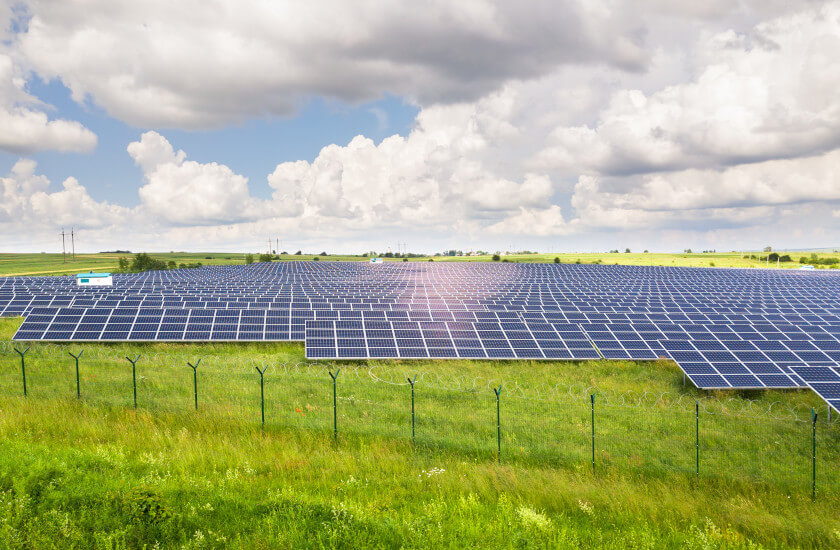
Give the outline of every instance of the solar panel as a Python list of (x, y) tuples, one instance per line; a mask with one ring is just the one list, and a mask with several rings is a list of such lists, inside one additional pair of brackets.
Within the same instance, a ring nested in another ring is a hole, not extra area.
[(803, 367), (823, 368), (840, 363), (840, 298), (837, 274), (829, 271), (753, 270), (584, 265), (398, 262), (375, 266), (349, 262), (278, 262), (239, 266), (209, 266), (193, 269), (115, 275), (113, 287), (79, 288), (71, 277), (0, 277), (0, 315), (26, 317), (14, 339), (62, 341), (251, 341), (306, 340), (307, 357), (353, 359), (384, 358), (595, 359), (653, 360), (663, 356), (672, 357), (694, 383), (703, 388), (766, 388), (805, 387), (806, 381), (798, 374)]

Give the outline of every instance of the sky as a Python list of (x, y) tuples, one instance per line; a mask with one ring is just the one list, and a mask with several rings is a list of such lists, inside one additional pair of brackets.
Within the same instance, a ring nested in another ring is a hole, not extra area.
[(78, 0), (21, 2), (0, 0), (0, 252), (60, 252), (62, 229), (74, 228), (78, 251), (264, 251), (270, 238), (283, 250), (339, 253), (464, 250), (608, 251), (749, 250), (840, 247), (840, 3), (793, 0), (710, 0), (698, 2), (591, 0), (475, 1), (312, 0), (308, 2), (207, 0), (156, 1)]

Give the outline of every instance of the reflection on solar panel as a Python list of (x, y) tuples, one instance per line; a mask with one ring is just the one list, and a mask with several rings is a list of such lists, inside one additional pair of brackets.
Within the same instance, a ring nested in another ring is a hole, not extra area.
[(838, 274), (826, 271), (715, 269), (553, 264), (395, 262), (376, 266), (349, 262), (283, 262), (115, 275), (113, 287), (78, 288), (71, 277), (13, 277), (0, 279), (0, 315), (26, 317), (14, 339), (60, 341), (305, 341), (307, 358), (363, 359), (378, 358), (597, 359), (654, 360), (661, 357), (672, 358), (699, 388), (787, 388), (808, 386), (801, 367), (833, 367), (840, 364), (840, 288)]

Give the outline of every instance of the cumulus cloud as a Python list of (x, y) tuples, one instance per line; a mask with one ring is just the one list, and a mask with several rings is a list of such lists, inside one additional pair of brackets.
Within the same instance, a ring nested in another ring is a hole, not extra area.
[[(836, 243), (840, 193), (831, 171), (840, 161), (840, 105), (834, 92), (840, 82), (836, 51), (840, 34), (840, 5), (834, 3), (805, 8), (794, 2), (710, 2), (690, 7), (652, 0), (636, 3), (576, 4), (559, 26), (552, 7), (510, 8), (470, 2), (413, 7), (313, 4), (281, 19), (268, 4), (255, 14), (225, 8), (222, 2), (200, 11), (187, 4), (109, 4), (111, 10), (89, 8), (84, 24), (74, 4), (34, 4), (26, 32), (15, 38), (15, 48), (37, 74), (62, 79), (80, 102), (90, 99), (129, 123), (198, 128), (256, 116), (291, 112), (299, 98), (321, 95), (359, 102), (386, 92), (404, 95), (421, 103), (412, 131), (377, 142), (360, 134), (347, 143), (325, 145), (312, 159), (278, 163), (264, 181), (252, 181), (223, 164), (194, 162), (158, 132), (145, 132), (126, 149), (144, 177), (137, 208), (122, 212), (132, 218), (134, 242), (192, 247), (224, 245), (249, 248), (273, 233), (329, 250), (381, 249), (382, 240), (407, 238), (425, 248), (465, 248), (462, 239), (491, 251), (509, 237), (526, 241), (521, 248), (540, 248), (547, 242), (567, 242), (579, 248), (629, 246), (726, 247), (727, 240), (749, 240), (766, 247), (765, 238)], [(7, 201), (21, 204), (40, 219), (58, 219), (69, 201), (90, 204), (91, 218), (108, 220), (109, 207), (83, 198), (84, 188), (71, 177), (60, 191), (49, 193), (49, 182), (22, 163), (10, 176), (15, 189)], [(248, 187), (267, 186), (271, 198), (256, 198)], [(796, 223), (805, 215), (820, 221), (809, 226)], [(547, 21), (555, 27), (552, 37), (542, 31)]]
[(46, 150), (55, 150), (65, 152), (88, 152), (94, 149), (97, 143), (97, 136), (78, 122), (61, 119), (50, 119), (43, 110), (45, 106), (25, 91), (25, 79), (23, 74), (16, 66), (11, 56), (0, 53), (0, 130), (0, 149), (15, 153), (27, 153)]
[(36, 174), (36, 162), (29, 159), (20, 159), (15, 164), (8, 175), (0, 178), (0, 228), (8, 236), (20, 232), (20, 228), (26, 228), (26, 233), (33, 235), (45, 231), (51, 231), (62, 225), (70, 225), (84, 229), (100, 229), (124, 222), (131, 213), (130, 209), (105, 202), (98, 202), (92, 198), (84, 187), (73, 177), (65, 178), (61, 190), (50, 192), (50, 182), (45, 176)]
[(300, 101), (315, 95), (354, 102), (377, 99), (384, 93), (406, 96), (424, 104), (474, 100), (508, 80), (538, 77), (564, 64), (589, 62), (636, 70), (644, 69), (649, 53), (645, 47), (643, 25), (632, 5), (612, 2), (600, 6), (584, 0), (530, 0), (524, 3), (490, 3), (480, 0), (407, 4), (398, 0), (351, 2), (324, 0), (304, 5), (260, 2), (243, 9), (235, 2), (128, 2), (80, 1), (30, 3), (26, 31), (18, 37), (17, 46), (37, 73), (63, 81), (80, 103), (89, 97), (112, 115), (137, 126), (196, 128), (215, 126), (249, 117), (292, 113)]
[(835, 93), (840, 84), (840, 61), (835, 54), (840, 48), (840, 4), (830, 3), (819, 8), (761, 23), (746, 34), (729, 30), (703, 39), (694, 55), (698, 73), (690, 82), (668, 86), (649, 95), (633, 88), (615, 91), (606, 107), (599, 113), (597, 125), (562, 126), (555, 129), (544, 148), (535, 156), (535, 165), (547, 169), (621, 175), (699, 167), (721, 166), (814, 154), (833, 149), (840, 144), (840, 96)]
[(214, 162), (205, 164), (186, 160), (186, 154), (182, 151), (175, 152), (170, 143), (159, 133), (151, 131), (143, 134), (140, 141), (132, 142), (127, 148), (128, 153), (141, 168), (146, 182), (139, 190), (139, 196), (147, 213), (173, 225), (208, 225), (244, 221), (259, 216), (257, 201), (250, 197), (247, 178), (234, 173), (229, 167)]

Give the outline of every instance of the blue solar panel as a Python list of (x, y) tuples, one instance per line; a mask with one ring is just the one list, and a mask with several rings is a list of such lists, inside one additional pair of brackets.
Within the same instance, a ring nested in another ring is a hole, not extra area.
[[(196, 269), (115, 275), (113, 287), (79, 288), (72, 277), (12, 277), (0, 279), (0, 315), (22, 315), (26, 319), (15, 336), (17, 340), (168, 341), (236, 340), (241, 341), (306, 340), (308, 358), (401, 358), (592, 359), (602, 357), (641, 361), (671, 356), (698, 387), (800, 387), (806, 384), (792, 369), (840, 363), (840, 307), (836, 273), (825, 271), (699, 269), (633, 266), (518, 264), (387, 263), (383, 265), (339, 262), (281, 262), (238, 266), (209, 266)], [(329, 326), (330, 336), (310, 331), (309, 322), (352, 323)]]

